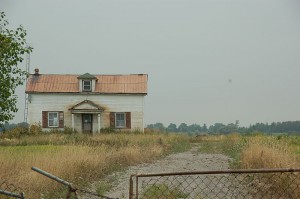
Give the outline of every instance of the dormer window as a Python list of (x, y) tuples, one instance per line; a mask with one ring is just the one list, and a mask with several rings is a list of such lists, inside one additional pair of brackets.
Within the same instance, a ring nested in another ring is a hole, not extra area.
[(92, 81), (90, 80), (83, 80), (82, 83), (82, 91), (92, 91)]
[(86, 73), (77, 77), (79, 84), (79, 92), (95, 92), (96, 85), (97, 79), (96, 77), (88, 73)]

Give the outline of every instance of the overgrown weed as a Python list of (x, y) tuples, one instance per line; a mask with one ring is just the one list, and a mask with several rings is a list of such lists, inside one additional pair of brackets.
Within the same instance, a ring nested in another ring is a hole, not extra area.
[(183, 135), (150, 133), (150, 134), (127, 133), (123, 132), (121, 133), (105, 134), (90, 136), (83, 134), (42, 134), (31, 136), (23, 136), (16, 138), (5, 140), (4, 138), (0, 140), (0, 158), (1, 162), (0, 167), (0, 179), (9, 179), (22, 188), (28, 198), (41, 198), (43, 193), (43, 198), (49, 198), (54, 193), (58, 194), (57, 199), (65, 194), (62, 190), (61, 185), (29, 169), (33, 166), (37, 167), (75, 184), (84, 187), (90, 183), (98, 180), (111, 173), (125, 168), (130, 165), (135, 165), (140, 163), (149, 162), (171, 152), (184, 150), (188, 148), (188, 137)]
[[(245, 136), (238, 135), (218, 136), (204, 136), (199, 138), (193, 138), (192, 142), (199, 142), (201, 145), (199, 152), (218, 153), (226, 154), (232, 158), (230, 165), (231, 168), (254, 169), (286, 168), (299, 168), (300, 166), (299, 151), (300, 141), (299, 137), (282, 135), (278, 136), (267, 136), (260, 133), (254, 133), (256, 134)], [(264, 182), (269, 184), (270, 188), (275, 187), (278, 189), (282, 189), (282, 193), (286, 188), (285, 182), (290, 180), (287, 174), (274, 182), (270, 177), (270, 181)], [(293, 183), (300, 183), (299, 179)], [(299, 194), (297, 189), (294, 194)]]

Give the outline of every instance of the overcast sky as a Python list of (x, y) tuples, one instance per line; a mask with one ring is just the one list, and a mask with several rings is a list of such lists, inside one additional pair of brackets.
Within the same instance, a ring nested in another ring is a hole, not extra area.
[[(31, 74), (37, 66), (41, 73), (66, 74), (82, 74), (87, 72), (93, 74), (128, 74), (145, 73), (149, 75), (149, 92), (145, 100), (145, 124), (161, 122), (167, 125), (171, 122), (178, 124), (182, 122), (189, 124), (195, 123), (211, 125), (216, 122), (229, 123), (239, 120), (241, 125), (245, 126), (258, 122), (287, 121), (300, 120), (300, 0), (91, 0), (87, 1), (61, 0), (44, 1), (40, 0), (0, 0), (0, 10), (5, 12), (12, 28), (22, 24), (28, 32), (27, 40), (34, 48), (31, 58)], [(13, 121), (18, 122), (23, 121), (24, 105), (24, 87), (19, 87), (18, 92), (20, 109)]]

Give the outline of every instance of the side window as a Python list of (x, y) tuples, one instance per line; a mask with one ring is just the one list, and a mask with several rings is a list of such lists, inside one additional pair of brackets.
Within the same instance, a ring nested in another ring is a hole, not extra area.
[(115, 113), (115, 127), (118, 128), (125, 128), (126, 126), (126, 120), (125, 113)]
[(57, 127), (59, 126), (58, 121), (58, 112), (48, 112), (48, 127)]
[(83, 88), (82, 90), (85, 91), (91, 91), (92, 89), (92, 81), (90, 80), (83, 80), (82, 84)]

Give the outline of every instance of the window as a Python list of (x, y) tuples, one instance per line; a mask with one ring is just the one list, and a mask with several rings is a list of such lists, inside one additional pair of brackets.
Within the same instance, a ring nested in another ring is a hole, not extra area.
[(125, 113), (115, 113), (115, 127), (118, 128), (125, 128), (126, 126), (126, 118)]
[(48, 127), (58, 127), (58, 112), (48, 112)]
[(82, 84), (83, 88), (82, 90), (85, 91), (91, 91), (92, 89), (92, 84), (91, 80), (83, 80)]
[(57, 111), (51, 110), (53, 111), (42, 111), (42, 128), (63, 128), (64, 126), (64, 112), (62, 111)]
[(109, 119), (110, 117), (110, 128), (127, 129), (131, 129), (131, 112), (110, 112)]

